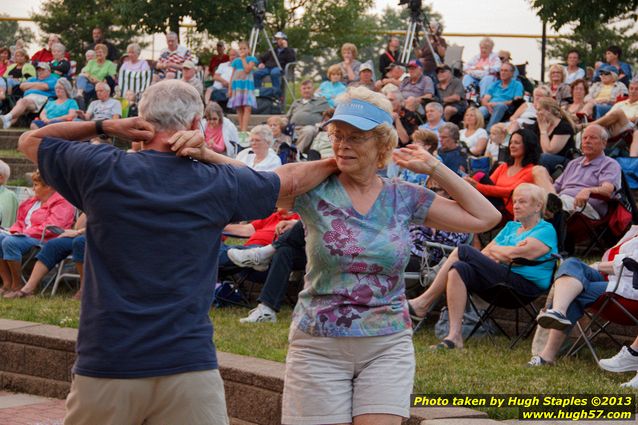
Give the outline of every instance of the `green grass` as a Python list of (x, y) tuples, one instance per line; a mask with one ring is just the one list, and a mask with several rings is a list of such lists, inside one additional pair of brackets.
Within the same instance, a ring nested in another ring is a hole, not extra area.
[(0, 157), (7, 158), (25, 158), (25, 157), (22, 153), (15, 149), (0, 149)]
[[(429, 346), (437, 342), (431, 325), (414, 336), (417, 366), (414, 392), (425, 394), (536, 394), (568, 393), (575, 394), (605, 394), (632, 393), (627, 390), (621, 390), (618, 385), (630, 378), (631, 374), (612, 374), (603, 371), (596, 366), (589, 352), (583, 351), (580, 357), (561, 359), (557, 367), (527, 368), (526, 363), (530, 357), (530, 340), (523, 341), (513, 350), (508, 349), (508, 342), (503, 338), (497, 338), (495, 346), (486, 338), (470, 340), (464, 350), (429, 351)], [(278, 316), (278, 322), (274, 324), (239, 324), (238, 319), (247, 315), (249, 309), (239, 308), (211, 309), (211, 317), (215, 326), (215, 342), (218, 350), (281, 362), (285, 360), (288, 332), (291, 316), (291, 308), (285, 308)], [(78, 327), (79, 303), (68, 298), (67, 294), (60, 297), (39, 297), (17, 300), (0, 299), (0, 317), (5, 318), (43, 323), (66, 327)], [(493, 419), (509, 419), (518, 417), (516, 409), (484, 408)], [(598, 354), (611, 355), (615, 349), (601, 349)]]

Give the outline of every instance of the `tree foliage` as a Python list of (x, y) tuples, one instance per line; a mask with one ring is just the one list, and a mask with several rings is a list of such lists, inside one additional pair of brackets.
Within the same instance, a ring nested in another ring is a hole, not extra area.
[(104, 28), (106, 39), (112, 42), (123, 52), (128, 44), (135, 41), (139, 41), (137, 31), (123, 21), (113, 8), (111, 0), (93, 0), (89, 6), (85, 0), (45, 0), (41, 6), (41, 13), (37, 13), (32, 16), (43, 32), (60, 34), (62, 41), (76, 60), (81, 58), (87, 44), (92, 42), (92, 29), (96, 27)]
[(638, 17), (638, 0), (599, 0), (593, 1), (571, 0), (530, 0), (532, 6), (536, 11), (539, 17), (550, 24), (554, 29), (558, 30), (567, 24), (574, 23), (581, 29), (609, 21), (624, 15), (635, 22)]
[[(17, 39), (22, 39), (25, 43), (29, 43), (35, 39), (35, 35), (30, 28), (19, 26), (18, 22), (14, 21), (0, 21), (0, 46), (7, 47), (15, 44)], [(3, 17), (8, 17), (8, 14), (0, 14)]]
[(591, 66), (597, 61), (604, 61), (604, 54), (607, 47), (611, 45), (617, 45), (621, 47), (623, 52), (622, 60), (635, 64), (638, 57), (638, 48), (636, 48), (638, 41), (638, 30), (632, 22), (625, 19), (618, 19), (606, 24), (597, 23), (586, 27), (577, 27), (567, 38), (555, 39), (549, 43), (548, 54), (551, 58), (555, 58), (564, 60), (569, 49), (576, 49), (580, 52), (581, 58), (581, 63)]

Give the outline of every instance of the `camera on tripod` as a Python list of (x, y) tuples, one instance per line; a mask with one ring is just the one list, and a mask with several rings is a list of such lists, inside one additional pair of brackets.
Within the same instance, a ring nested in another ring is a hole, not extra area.
[(399, 6), (403, 5), (407, 5), (411, 12), (411, 17), (416, 18), (416, 17), (420, 17), (422, 14), (422, 0), (399, 0)]
[(263, 24), (265, 18), (267, 5), (267, 0), (254, 0), (251, 5), (247, 6), (246, 10), (252, 14), (254, 18), (255, 24), (256, 25), (261, 28)]

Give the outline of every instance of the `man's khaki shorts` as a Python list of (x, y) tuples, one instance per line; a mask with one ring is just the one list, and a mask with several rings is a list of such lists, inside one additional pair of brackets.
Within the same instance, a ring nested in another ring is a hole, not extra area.
[(66, 402), (66, 414), (63, 425), (180, 425), (184, 424), (195, 425), (228, 425), (229, 421), (227, 415), (223, 384), (219, 370), (211, 370), (185, 373), (158, 377), (134, 379), (113, 379), (97, 378), (75, 375)]

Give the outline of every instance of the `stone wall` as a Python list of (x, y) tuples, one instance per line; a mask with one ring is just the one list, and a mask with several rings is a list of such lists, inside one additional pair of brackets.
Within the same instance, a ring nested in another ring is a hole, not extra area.
[[(4, 390), (58, 398), (65, 398), (70, 388), (71, 376), (71, 368), (75, 359), (75, 343), (78, 330), (28, 322), (0, 319), (0, 390)], [(221, 352), (217, 352), (221, 374), (224, 379), (228, 411), (234, 425), (277, 425), (281, 423), (280, 418), (284, 371), (284, 364), (276, 362)], [(412, 417), (406, 423), (411, 425), (422, 423), (425, 419), (481, 418), (485, 423), (492, 422), (487, 419), (485, 413), (463, 408), (412, 408)]]

